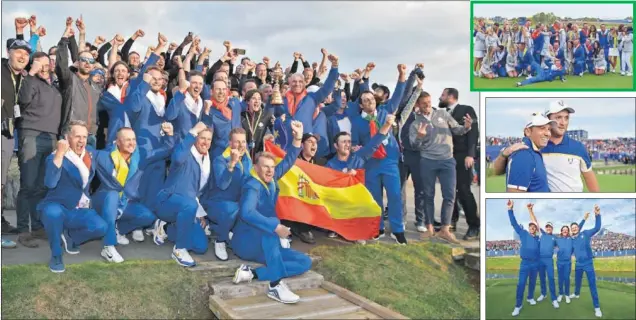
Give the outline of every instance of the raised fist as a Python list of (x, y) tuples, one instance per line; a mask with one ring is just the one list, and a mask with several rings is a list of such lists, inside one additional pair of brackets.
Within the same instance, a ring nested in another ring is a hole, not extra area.
[(105, 38), (102, 36), (98, 36), (93, 43), (95, 46), (99, 46), (101, 44), (105, 42)]
[(396, 117), (394, 114), (387, 114), (386, 117), (385, 123), (386, 123), (392, 126), (395, 123)]
[(600, 207), (597, 205), (595, 205), (594, 208), (594, 213), (597, 217), (600, 213)]
[(194, 129), (192, 130), (198, 134), (207, 128), (207, 126), (206, 124), (202, 122), (198, 122), (193, 128)]
[(42, 26), (41, 26), (36, 29), (35, 33), (39, 35), (38, 36), (42, 37), (46, 36), (46, 28)]
[(534, 205), (535, 204), (529, 203), (525, 206), (527, 206), (528, 210), (532, 210)]
[(270, 61), (269, 57), (265, 56), (264, 58), (263, 56), (263, 63), (266, 63), (264, 64), (269, 65)]
[(69, 149), (70, 147), (68, 141), (64, 139), (57, 141), (56, 150), (56, 154), (60, 156), (64, 155)]
[(163, 122), (161, 125), (161, 130), (168, 136), (172, 136), (174, 131), (172, 123), (168, 122)]
[(85, 25), (81, 16), (80, 18), (76, 20), (76, 26), (77, 28), (80, 32), (81, 33), (85, 32)]
[(295, 139), (300, 140), (302, 139), (303, 131), (303, 126), (302, 122), (294, 120), (292, 120), (291, 123), (292, 131), (295, 138)]
[(507, 203), (508, 210), (509, 209), (513, 209), (514, 203), (513, 201), (509, 199)]
[(141, 29), (139, 29), (135, 32), (135, 36), (139, 38), (142, 37), (146, 36), (145, 35), (145, 32)]
[(328, 55), (328, 53), (326, 49), (322, 48), (321, 51), (321, 52), (323, 55), (324, 56)]
[(67, 17), (66, 21), (65, 24), (66, 22), (66, 27), (70, 27), (72, 25), (73, 19), (72, 17)]
[(301, 55), (299, 52), (295, 52), (294, 51), (293, 56), (295, 59), (300, 59)]
[(404, 64), (398, 64), (397, 68), (399, 73), (401, 74), (405, 74), (406, 70), (406, 65)]
[(35, 29), (37, 24), (37, 20), (36, 15), (31, 15), (29, 19), (29, 23), (31, 30)]
[(227, 40), (223, 42), (223, 46), (226, 47), (226, 48), (228, 51), (231, 47), (231, 42)]
[(15, 28), (21, 30), (25, 28), (29, 23), (29, 22), (30, 21), (25, 18), (20, 17), (15, 19)]
[(365, 69), (370, 72), (371, 71), (376, 67), (375, 63), (374, 62), (370, 62), (367, 64)]
[(158, 47), (162, 47), (168, 42), (167, 37), (160, 33), (158, 33)]
[(330, 54), (328, 56), (329, 61), (333, 64), (337, 64), (338, 62), (338, 57), (336, 55)]
[(234, 164), (239, 163), (241, 154), (238, 149), (231, 149), (231, 157), (230, 162)]
[(168, 51), (172, 52), (173, 51), (178, 47), (177, 43), (173, 42), (172, 41), (169, 45)]

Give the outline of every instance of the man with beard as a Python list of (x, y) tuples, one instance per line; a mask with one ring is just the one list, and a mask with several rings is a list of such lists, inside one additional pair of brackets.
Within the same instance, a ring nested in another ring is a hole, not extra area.
[(241, 128), (241, 114), (242, 108), (241, 101), (234, 97), (230, 97), (226, 81), (220, 80), (214, 80), (212, 90), (212, 105), (209, 111), (204, 112), (203, 120), (209, 127), (213, 128), (215, 133), (213, 137), (210, 156), (214, 159), (224, 152), (228, 145), (229, 134), (232, 129), (237, 128)]
[[(563, 100), (556, 100), (551, 102), (545, 113), (549, 120), (556, 121), (556, 125), (551, 128), (550, 140), (547, 144), (541, 151), (544, 157), (544, 161), (547, 174), (548, 185), (551, 192), (582, 192), (583, 188), (582, 175), (587, 188), (590, 192), (599, 192), (600, 190), (597, 179), (593, 170), (591, 159), (586, 147), (579, 141), (569, 138), (566, 134), (569, 126), (570, 114), (574, 114), (574, 109), (565, 104)], [(495, 161), (493, 166), (493, 170), (496, 175), (505, 173), (506, 159), (511, 153), (521, 149), (526, 149), (529, 147), (520, 142), (514, 145), (503, 149), (500, 155)]]
[(104, 246), (100, 255), (109, 262), (122, 263), (124, 260), (114, 247), (118, 244), (125, 245), (129, 244), (126, 234), (135, 231), (141, 232), (138, 228), (150, 226), (156, 220), (156, 216), (149, 208), (138, 202), (137, 195), (139, 179), (144, 168), (155, 161), (165, 161), (173, 149), (173, 126), (169, 123), (164, 123), (161, 128), (164, 135), (164, 145), (160, 148), (155, 149), (142, 160), (136, 145), (136, 137), (134, 132), (130, 127), (125, 127), (118, 130), (116, 144), (103, 151), (97, 151), (95, 157), (95, 171), (101, 182), (98, 190), (92, 196), (94, 202), (93, 207), (102, 216), (108, 227), (103, 242)]
[(63, 95), (62, 118), (61, 127), (65, 127), (69, 121), (76, 120), (80, 120), (85, 121), (89, 132), (88, 145), (95, 147), (96, 143), (95, 134), (98, 128), (97, 106), (101, 93), (101, 88), (94, 85), (90, 79), (90, 73), (93, 69), (95, 64), (95, 60), (89, 51), (84, 51), (79, 54), (79, 60), (77, 72), (72, 72), (69, 67), (69, 44), (73, 31), (72, 26), (68, 23), (64, 33), (58, 44), (56, 55), (56, 66), (55, 71), (59, 81), (59, 88)]
[[(556, 293), (554, 277), (554, 262), (553, 257), (554, 253), (554, 249), (557, 245), (556, 241), (557, 237), (553, 235), (553, 226), (551, 222), (548, 222), (545, 226), (545, 230), (540, 227), (539, 249), (540, 255), (538, 271), (539, 280), (540, 280), (541, 295), (538, 297), (537, 302), (541, 302), (547, 295), (546, 284), (546, 275), (552, 301), (553, 308), (559, 308)], [(533, 210), (533, 204), (528, 202), (527, 206), (531, 220), (538, 226), (540, 225), (537, 220)]]
[[(208, 154), (212, 139), (212, 131), (204, 123), (198, 122), (176, 147), (171, 157), (171, 166), (170, 171), (163, 187), (156, 195), (157, 200), (154, 209), (161, 220), (157, 220), (153, 231), (155, 244), (162, 245), (166, 238), (174, 240), (175, 244), (172, 253), (172, 258), (180, 265), (186, 267), (192, 267), (196, 265), (188, 251), (192, 251), (198, 254), (204, 254), (208, 248), (208, 240), (204, 230), (205, 224), (204, 218), (207, 214), (199, 202), (199, 198), (208, 184), (211, 168), (211, 162)], [(170, 224), (166, 228), (166, 223)]]
[(72, 254), (79, 254), (79, 245), (86, 241), (104, 236), (107, 229), (107, 224), (94, 209), (90, 209), (89, 186), (95, 172), (94, 156), (93, 152), (86, 150), (88, 131), (84, 122), (73, 120), (64, 131), (66, 139), (58, 141), (56, 151), (47, 158), (46, 163), (45, 184), (48, 189), (47, 195), (37, 206), (48, 238), (52, 255), (49, 264), (49, 268), (52, 272), (60, 273), (65, 271), (62, 255), (62, 242), (67, 253)]
[[(398, 144), (394, 136), (390, 135), (374, 153), (372, 157), (365, 165), (365, 179), (367, 187), (380, 207), (383, 208), (383, 195), (382, 188), (386, 189), (388, 201), (389, 221), (391, 225), (392, 236), (399, 244), (406, 244), (403, 222), (399, 171), (398, 164), (400, 153)], [(357, 146), (365, 146), (377, 132), (379, 128), (385, 121), (386, 115), (395, 113), (403, 95), (406, 77), (406, 65), (400, 63), (397, 68), (399, 73), (399, 77), (393, 97), (387, 103), (377, 107), (374, 95), (371, 91), (365, 91), (360, 96), (360, 104), (363, 112), (352, 121), (352, 143)], [(376, 239), (384, 237), (385, 233), (383, 219), (380, 224), (380, 229)]]
[(593, 229), (583, 231), (573, 237), (573, 251), (575, 259), (575, 289), (573, 297), (578, 299), (580, 296), (583, 272), (585, 273), (588, 280), (588, 284), (596, 317), (602, 317), (596, 283), (596, 279), (593, 260), (594, 258), (593, 252), (591, 246), (592, 237), (600, 231), (601, 225), (600, 206), (594, 205), (595, 225)]
[[(415, 119), (408, 128), (408, 140), (413, 149), (419, 151), (419, 175), (414, 178), (420, 179), (420, 185), (423, 189), (424, 199), (424, 223), (428, 232), (423, 237), (438, 236), (452, 243), (459, 244), (454, 235), (450, 231), (451, 217), (455, 200), (456, 186), (456, 164), (453, 155), (452, 135), (463, 135), (471, 130), (472, 119), (468, 113), (463, 117), (463, 127), (444, 109), (433, 110), (430, 95), (424, 91), (417, 99), (416, 106), (419, 112), (415, 115)], [(438, 180), (440, 184), (443, 200), (441, 214), (441, 230), (435, 235), (433, 226), (434, 212), (435, 185)]]
[(529, 231), (523, 229), (516, 219), (513, 210), (514, 204), (512, 200), (508, 200), (507, 204), (509, 220), (515, 232), (519, 235), (520, 243), (520, 254), (521, 260), (519, 270), (518, 282), (516, 292), (516, 304), (511, 316), (518, 316), (522, 306), (522, 301), (526, 283), (529, 277), (529, 282), (527, 300), (533, 306), (537, 302), (533, 299), (536, 282), (539, 254), (539, 239), (536, 235), (537, 230), (537, 226), (534, 222), (530, 222), (529, 227)]
[(590, 213), (585, 213), (584, 219), (577, 225), (574, 221), (571, 225), (572, 232), (570, 234), (570, 228), (566, 225), (562, 226), (560, 236), (556, 238), (556, 244), (558, 248), (557, 257), (557, 270), (559, 295), (557, 299), (559, 303), (562, 301), (563, 296), (565, 296), (566, 303), (570, 304), (570, 280), (571, 266), (573, 250), (572, 246), (573, 242), (572, 238), (578, 234), (579, 227), (582, 228)]
[[(55, 149), (61, 116), (62, 96), (56, 87), (51, 84), (49, 74), (50, 68), (48, 55), (43, 52), (38, 52), (33, 55), (33, 62), (28, 76), (23, 79), (19, 92), (18, 101), (21, 116), (17, 122), (19, 142), (18, 149), (18, 164), (20, 168), (20, 189), (18, 193), (17, 204), (18, 230), (20, 234), (17, 241), (28, 248), (39, 247), (34, 238), (46, 240), (46, 235), (35, 207), (46, 194), (46, 188), (44, 184), (45, 165), (46, 159)], [(31, 222), (31, 233), (29, 233), (29, 217)]]
[[(2, 104), (1, 153), (1, 182), (3, 187), (6, 182), (6, 180), (14, 150), (15, 142), (13, 128), (15, 120), (21, 116), (18, 103), (19, 95), (23, 81), (26, 76), (25, 68), (29, 61), (29, 56), (32, 50), (29, 44), (23, 40), (14, 40), (8, 47), (9, 59), (3, 59), (1, 68), (2, 78), (1, 94)], [(2, 234), (14, 234), (19, 233), (17, 229), (10, 225), (2, 214)], [(16, 19), (16, 31), (20, 25), (23, 29), (28, 22), (23, 18), (24, 21)]]
[(247, 265), (243, 264), (236, 271), (233, 280), (235, 284), (256, 279), (269, 282), (267, 297), (283, 303), (297, 303), (300, 299), (299, 295), (294, 294), (282, 280), (286, 278), (303, 274), (311, 268), (312, 261), (306, 254), (281, 246), (281, 240), (290, 237), (290, 230), (279, 222), (275, 210), (275, 206), (279, 192), (278, 180), (286, 174), (294, 164), (301, 150), (301, 143), (303, 132), (303, 124), (299, 121), (291, 121), (293, 141), (287, 149), (285, 156), (277, 166), (275, 156), (267, 152), (260, 153), (255, 160), (254, 167), (251, 171), (251, 177), (244, 180), (239, 207), (239, 218), (234, 229), (234, 234), (231, 240), (231, 245), (234, 251), (241, 259), (263, 264), (260, 268), (252, 269)]
[[(464, 210), (465, 218), (469, 228), (463, 239), (466, 240), (474, 240), (479, 238), (480, 226), (480, 221), (477, 213), (478, 207), (471, 189), (473, 178), (473, 167), (475, 163), (475, 159), (478, 155), (477, 150), (477, 144), (479, 136), (479, 127), (477, 121), (473, 121), (470, 131), (464, 135), (453, 135), (453, 154), (456, 164), (456, 170), (457, 176), (456, 180), (457, 198), (454, 205), (453, 214), (451, 221), (451, 230), (455, 231), (457, 222), (459, 218), (459, 205)], [(459, 124), (463, 124), (463, 119), (467, 116), (473, 119), (478, 119), (475, 111), (471, 106), (458, 104), (458, 91), (454, 88), (446, 88), (442, 93), (439, 104), (440, 109), (445, 108)]]
[(250, 156), (254, 158), (257, 153), (263, 151), (264, 147), (263, 140), (267, 132), (272, 130), (273, 126), (272, 122), (273, 112), (272, 110), (263, 110), (263, 104), (262, 93), (256, 90), (252, 90), (247, 92), (244, 100), (247, 104), (247, 110), (241, 113), (241, 119), (242, 127), (246, 132), (246, 139)]
[(209, 182), (207, 187), (203, 194), (201, 203), (206, 212), (214, 212), (214, 214), (209, 216), (209, 220), (216, 224), (213, 228), (217, 236), (215, 243), (215, 256), (222, 261), (228, 260), (228, 256), (226, 247), (230, 239), (230, 233), (236, 222), (238, 216), (239, 206), (239, 202), (244, 179), (249, 177), (252, 166), (251, 158), (248, 153), (246, 135), (246, 131), (242, 128), (235, 128), (230, 131), (229, 145), (223, 153), (212, 160), (213, 180)]
[(551, 135), (551, 130), (556, 122), (548, 119), (538, 113), (533, 113), (532, 117), (525, 126), (523, 142), (528, 148), (516, 152), (509, 157), (507, 168), (507, 175), (506, 180), (507, 192), (550, 192), (547, 180), (547, 175), (542, 154), (540, 150), (547, 145)]

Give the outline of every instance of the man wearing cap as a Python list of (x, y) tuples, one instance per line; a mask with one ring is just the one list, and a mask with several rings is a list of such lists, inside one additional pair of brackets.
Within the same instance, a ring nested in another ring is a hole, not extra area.
[(507, 204), (509, 220), (515, 232), (519, 235), (520, 243), (520, 254), (521, 260), (519, 270), (518, 282), (516, 292), (516, 302), (514, 311), (512, 312), (512, 316), (517, 316), (522, 308), (522, 301), (526, 283), (528, 276), (530, 281), (528, 290), (527, 301), (532, 305), (536, 304), (533, 298), (536, 281), (537, 271), (539, 256), (539, 238), (535, 235), (537, 230), (537, 226), (534, 222), (530, 222), (529, 227), (529, 231), (522, 228), (515, 218), (513, 210), (514, 204), (512, 200), (508, 200)]
[(593, 229), (583, 231), (574, 236), (573, 237), (573, 251), (575, 259), (575, 287), (574, 298), (578, 299), (580, 295), (583, 273), (586, 273), (588, 281), (588, 285), (591, 295), (596, 317), (602, 317), (596, 283), (596, 279), (593, 260), (594, 258), (593, 252), (591, 246), (592, 237), (600, 231), (601, 225), (600, 206), (594, 205), (595, 225)]
[[(540, 229), (541, 233), (539, 240), (539, 253), (540, 255), (538, 272), (539, 276), (541, 290), (541, 294), (537, 300), (538, 303), (543, 300), (547, 295), (546, 288), (546, 273), (551, 296), (552, 302), (554, 308), (559, 308), (556, 293), (554, 277), (554, 262), (553, 257), (556, 244), (556, 236), (553, 235), (553, 226), (551, 222), (546, 222), (545, 229)], [(532, 203), (528, 203), (527, 207), (532, 221), (539, 227), (539, 224), (534, 213)]]
[[(51, 84), (49, 73), (49, 56), (43, 52), (36, 52), (33, 56), (33, 62), (28, 75), (23, 79), (18, 98), (21, 117), (17, 118), (16, 125), (18, 129), (18, 164), (20, 168), (20, 190), (18, 194), (17, 203), (18, 230), (20, 234), (18, 241), (26, 247), (38, 247), (33, 238), (47, 239), (46, 235), (35, 206), (46, 196), (46, 188), (44, 184), (44, 171), (46, 159), (54, 150), (56, 145), (61, 116), (62, 96), (57, 88)], [(29, 219), (32, 233), (29, 235)]]
[[(20, 39), (12, 41), (8, 46), (9, 58), (2, 60), (1, 71), (2, 75), (1, 94), (2, 101), (1, 124), (1, 164), (1, 182), (4, 187), (15, 145), (13, 128), (15, 119), (20, 117), (20, 108), (18, 104), (18, 98), (24, 78), (26, 74), (25, 68), (29, 61), (29, 56), (31, 52), (31, 47), (26, 41)], [(2, 215), (2, 234), (13, 234), (18, 233), (18, 230), (10, 225), (8, 221)], [(16, 18), (16, 31), (18, 28), (18, 21)]]
[(549, 192), (546, 170), (540, 150), (547, 145), (551, 135), (551, 128), (556, 122), (546, 118), (538, 113), (534, 113), (526, 125), (524, 131), (524, 137), (522, 141), (528, 148), (519, 151), (511, 155), (508, 160), (506, 182), (507, 192)]
[[(327, 161), (323, 158), (316, 159), (315, 156), (318, 149), (318, 143), (320, 139), (319, 135), (310, 132), (303, 134), (301, 142), (302, 146), (302, 150), (298, 157), (298, 159), (317, 165), (324, 166)], [(313, 244), (315, 243), (314, 235), (311, 231), (311, 225), (287, 220), (282, 220), (281, 223), (290, 228), (293, 235), (297, 237), (302, 241), (306, 243)]]
[[(551, 133), (550, 140), (547, 144), (541, 151), (544, 157), (544, 162), (548, 179), (548, 185), (551, 192), (583, 192), (583, 183), (580, 177), (583, 176), (588, 191), (593, 192), (600, 192), (598, 182), (592, 167), (591, 159), (586, 148), (582, 143), (567, 136), (566, 133), (569, 125), (570, 115), (576, 111), (564, 103), (566, 102), (560, 100), (551, 102), (545, 113), (549, 120), (557, 122), (551, 129)], [(508, 155), (519, 149), (525, 149), (529, 146), (519, 143), (502, 150), (501, 154), (496, 160), (493, 167), (495, 174), (503, 174), (505, 168), (507, 155)]]
[(555, 59), (553, 64), (548, 69), (544, 69), (538, 68), (537, 71), (537, 75), (517, 83), (516, 84), (517, 87), (524, 86), (536, 83), (543, 82), (552, 82), (557, 76), (563, 82), (567, 81), (564, 76), (566, 71), (562, 67), (560, 59)]

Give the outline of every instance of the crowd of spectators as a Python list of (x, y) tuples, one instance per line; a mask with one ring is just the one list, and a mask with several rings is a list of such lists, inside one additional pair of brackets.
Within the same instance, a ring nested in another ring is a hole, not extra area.
[[(636, 238), (633, 236), (609, 231), (602, 235), (595, 235), (592, 239), (592, 248), (595, 252), (610, 251), (617, 251), (632, 250), (636, 249)], [(495, 241), (486, 241), (486, 251), (496, 251), (519, 250), (520, 244), (519, 240), (499, 240)]]

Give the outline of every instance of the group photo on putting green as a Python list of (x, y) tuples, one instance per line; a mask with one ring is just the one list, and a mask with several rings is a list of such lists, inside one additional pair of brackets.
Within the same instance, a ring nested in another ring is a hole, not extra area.
[(634, 304), (636, 275), (635, 260), (636, 251), (634, 199), (488, 199), (486, 203), (487, 216), (486, 261), (486, 318), (497, 319), (515, 317), (533, 319), (589, 319), (594, 317), (612, 319), (635, 319), (636, 309)]
[(525, 98), (485, 98), (486, 126), (486, 192), (636, 192), (636, 121), (635, 98)]
[(577, 4), (527, 4), (523, 3), (507, 4), (493, 4), (473, 2), (472, 31), (472, 77), (471, 81), (473, 90), (507, 90), (517, 87), (558, 90), (565, 89), (612, 90), (633, 88), (633, 4)]

